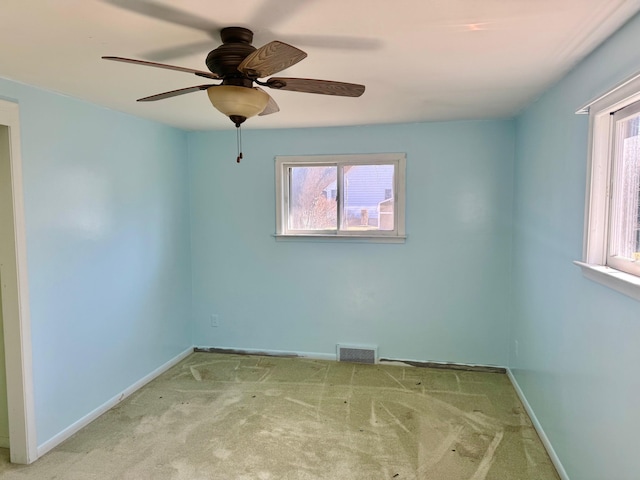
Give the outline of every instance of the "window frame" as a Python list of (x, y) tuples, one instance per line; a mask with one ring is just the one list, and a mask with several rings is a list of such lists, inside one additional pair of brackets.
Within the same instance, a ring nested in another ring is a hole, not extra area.
[(617, 176), (621, 161), (621, 146), (619, 142), (620, 137), (617, 124), (630, 118), (638, 118), (640, 114), (640, 101), (636, 101), (612, 114), (612, 131), (611, 136), (612, 142), (611, 149), (611, 175), (612, 179), (610, 182), (609, 214), (606, 265), (629, 274), (640, 276), (640, 261), (632, 261), (626, 258), (616, 255), (612, 243), (617, 243), (616, 236), (619, 234), (614, 227), (616, 222), (612, 217), (611, 213), (619, 200), (618, 190), (620, 187)]
[[(276, 216), (276, 240), (302, 240), (307, 239), (325, 241), (345, 240), (350, 241), (360, 241), (380, 243), (401, 243), (406, 240), (405, 223), (406, 201), (406, 153), (384, 153), (380, 154), (355, 154), (292, 156), (275, 156)], [(337, 230), (324, 230), (313, 232), (306, 230), (295, 230), (289, 229), (288, 215), (289, 207), (289, 173), (291, 167), (330, 166), (337, 166), (337, 187), (338, 195), (342, 194), (344, 190), (343, 166), (362, 165), (394, 165), (394, 230), (375, 230), (357, 231), (340, 229), (341, 212), (338, 204)]]
[(640, 301), (640, 276), (620, 269), (620, 265), (616, 264), (617, 268), (609, 264), (608, 260), (610, 231), (610, 219), (612, 179), (612, 170), (614, 158), (614, 114), (622, 109), (640, 101), (640, 74), (636, 74), (601, 96), (592, 101), (575, 113), (589, 115), (589, 142), (585, 207), (585, 221), (582, 260), (573, 262), (581, 268), (584, 276)]

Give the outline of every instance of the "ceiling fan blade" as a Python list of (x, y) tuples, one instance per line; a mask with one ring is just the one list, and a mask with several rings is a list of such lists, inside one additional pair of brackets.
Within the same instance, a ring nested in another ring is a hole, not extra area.
[(363, 85), (332, 81), (312, 79), (272, 77), (266, 83), (268, 87), (276, 89), (301, 92), (352, 97), (359, 97), (365, 92), (365, 86)]
[(299, 62), (307, 56), (305, 52), (285, 43), (277, 41), (273, 41), (258, 49), (245, 58), (242, 63), (237, 67), (239, 71), (251, 77), (261, 78), (266, 77), (283, 70)]
[(192, 28), (203, 31), (214, 38), (218, 38), (219, 30), (221, 26), (215, 23), (184, 11), (168, 6), (145, 0), (102, 0), (105, 2), (124, 9), (163, 21)]
[(268, 29), (272, 29), (278, 25), (285, 22), (296, 14), (300, 9), (309, 7), (313, 3), (317, 2), (317, 0), (299, 0), (293, 1), (271, 0), (262, 0), (260, 5), (253, 13), (252, 18), (248, 20), (248, 25), (261, 25)]
[(152, 50), (141, 53), (141, 56), (151, 61), (156, 61), (161, 62), (177, 58), (182, 58), (196, 54), (205, 54), (214, 47), (211, 40), (196, 42), (188, 44), (180, 45), (178, 46)]
[(301, 34), (299, 35), (277, 35), (283, 40), (292, 44), (307, 47), (313, 47), (327, 49), (352, 50), (371, 51), (380, 50), (384, 43), (379, 39), (363, 37), (332, 35), (309, 35)]
[(135, 64), (159, 68), (174, 70), (188, 73), (192, 73), (198, 76), (213, 79), (218, 79), (220, 78), (217, 74), (210, 72), (201, 71), (183, 67), (175, 66), (159, 63), (146, 61), (113, 56), (102, 56), (103, 59), (122, 62)]
[(141, 102), (154, 101), (173, 97), (197, 91), (204, 90), (218, 85), (201, 85), (179, 89), (166, 92), (138, 99), (137, 101)]
[[(259, 115), (259, 116), (263, 116), (279, 112), (280, 111), (279, 107), (275, 101), (271, 96), (269, 96), (269, 100), (266, 107), (265, 108)], [(256, 87), (258, 90), (263, 91), (266, 95), (266, 92), (262, 89), (258, 87)]]

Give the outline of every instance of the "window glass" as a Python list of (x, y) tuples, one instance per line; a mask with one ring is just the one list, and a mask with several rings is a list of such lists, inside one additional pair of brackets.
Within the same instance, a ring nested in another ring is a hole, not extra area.
[(290, 176), (289, 230), (337, 230), (337, 211), (336, 196), (332, 193), (337, 181), (337, 166), (311, 166), (309, 167), (290, 167)]
[(344, 190), (342, 224), (343, 229), (353, 231), (378, 230), (394, 230), (394, 205), (391, 193), (393, 189), (394, 179), (394, 165), (356, 165), (344, 167)]
[(634, 104), (614, 114), (614, 127), (612, 169), (612, 191), (610, 215), (609, 257), (607, 262), (619, 268), (626, 269), (623, 262), (635, 262), (640, 260), (640, 111), (638, 104)]

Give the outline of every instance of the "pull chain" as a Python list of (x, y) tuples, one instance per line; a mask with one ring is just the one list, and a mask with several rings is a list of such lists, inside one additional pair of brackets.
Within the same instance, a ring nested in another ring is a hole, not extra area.
[(239, 163), (243, 157), (242, 150), (242, 137), (241, 126), (237, 124), (237, 150), (238, 154), (236, 162)]

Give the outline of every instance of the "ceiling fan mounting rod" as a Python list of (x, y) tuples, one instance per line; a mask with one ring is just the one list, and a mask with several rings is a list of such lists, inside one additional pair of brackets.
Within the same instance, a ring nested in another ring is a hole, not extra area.
[(225, 27), (220, 30), (220, 36), (223, 43), (244, 43), (251, 44), (253, 40), (253, 32), (247, 28), (241, 27)]
[(253, 31), (240, 27), (228, 27), (222, 29), (220, 33), (223, 44), (209, 52), (205, 62), (209, 70), (223, 78), (229, 75), (235, 75), (238, 71), (238, 67), (247, 56), (256, 51), (255, 47), (251, 45), (253, 38)]

